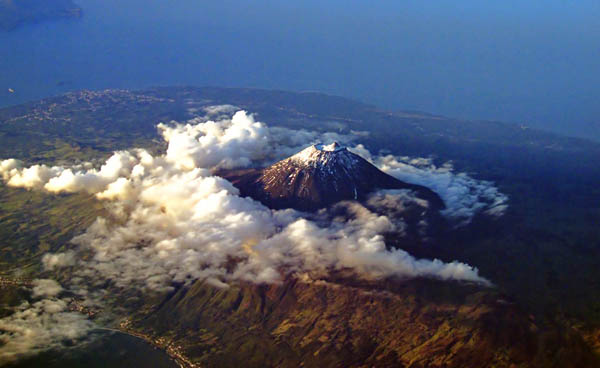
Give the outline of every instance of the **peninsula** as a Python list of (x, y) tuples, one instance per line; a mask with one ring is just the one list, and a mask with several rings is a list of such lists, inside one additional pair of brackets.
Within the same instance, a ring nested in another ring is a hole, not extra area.
[(22, 25), (27, 24), (37, 23), (50, 20), (65, 18), (78, 18), (82, 16), (82, 9), (70, 0), (0, 0), (0, 31), (11, 31)]

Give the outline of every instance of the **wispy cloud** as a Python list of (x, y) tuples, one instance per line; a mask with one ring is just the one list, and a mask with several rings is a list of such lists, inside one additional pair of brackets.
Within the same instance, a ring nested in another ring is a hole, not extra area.
[(16, 308), (11, 315), (0, 319), (0, 365), (13, 362), (24, 357), (30, 356), (43, 351), (62, 348), (84, 338), (94, 327), (93, 323), (80, 313), (70, 311), (68, 307), (68, 300), (58, 297), (63, 288), (56, 282), (51, 280), (35, 280), (32, 295), (34, 300), (30, 302), (24, 302)]
[(446, 206), (443, 214), (456, 220), (460, 224), (468, 224), (477, 213), (484, 213), (494, 216), (502, 216), (508, 207), (508, 196), (500, 192), (493, 182), (475, 179), (465, 173), (456, 173), (451, 163), (447, 163), (438, 168), (431, 160), (426, 158), (417, 158), (389, 155), (380, 156), (374, 155), (362, 145), (359, 144), (351, 150), (368, 159), (385, 172), (403, 181), (428, 187), (440, 195)]

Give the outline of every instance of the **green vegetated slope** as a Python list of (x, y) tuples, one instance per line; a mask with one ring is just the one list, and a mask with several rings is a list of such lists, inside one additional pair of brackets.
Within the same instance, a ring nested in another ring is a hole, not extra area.
[(88, 195), (71, 195), (51, 196), (46, 194), (11, 188), (1, 185), (0, 190), (0, 236), (2, 240), (0, 244), (0, 269), (3, 274), (11, 274), (25, 277), (28, 274), (39, 270), (40, 258), (47, 252), (63, 251), (69, 248), (69, 242), (75, 234), (82, 231), (89, 226), (98, 215), (102, 213), (103, 206)]
[[(160, 108), (144, 115), (143, 110), (149, 106), (139, 102), (141, 109), (129, 110), (127, 94), (115, 92), (92, 99), (88, 93), (79, 94), (76, 99), (71, 95), (28, 105), (0, 110), (0, 159), (17, 158), (29, 165), (36, 164), (75, 164), (88, 161), (100, 164), (115, 150), (129, 148), (133, 146), (151, 146), (155, 149), (160, 149), (160, 144), (151, 144), (156, 135), (154, 118), (160, 117)], [(0, 190), (0, 274), (26, 276), (39, 271), (41, 257), (45, 252), (69, 249), (72, 237), (86, 229), (103, 211), (103, 205), (88, 194), (67, 194), (53, 195), (41, 192), (8, 187), (1, 182)], [(137, 122), (145, 119), (150, 123), (144, 125)]]
[[(100, 162), (114, 150), (140, 146), (159, 151), (165, 148), (157, 138), (155, 123), (173, 120), (182, 121), (201, 113), (202, 106), (228, 103), (258, 114), (257, 119), (271, 125), (344, 132), (363, 130), (371, 132), (363, 141), (374, 153), (383, 148), (395, 154), (433, 157), (438, 164), (451, 160), (459, 171), (466, 171), (480, 179), (493, 180), (510, 198), (509, 214), (497, 221), (480, 219), (460, 230), (446, 233), (431, 245), (406, 249), (418, 257), (436, 257), (448, 261), (458, 259), (478, 267), (482, 275), (492, 280), (498, 288), (487, 291), (470, 286), (421, 281), (402, 282), (391, 280), (381, 285), (354, 285), (348, 280), (328, 280), (328, 284), (305, 284), (288, 279), (283, 285), (268, 286), (236, 285), (223, 291), (200, 283), (159, 300), (137, 301), (131, 308), (146, 311), (137, 315), (134, 326), (183, 346), (188, 355), (208, 366), (248, 361), (256, 366), (263, 359), (273, 365), (371, 365), (385, 366), (397, 361), (407, 366), (482, 366), (483, 360), (498, 366), (588, 366), (600, 342), (600, 242), (600, 193), (599, 144), (562, 137), (510, 124), (460, 121), (421, 113), (389, 113), (346, 99), (317, 94), (241, 89), (176, 87), (133, 92), (125, 91), (80, 92), (0, 110), (0, 158), (16, 157), (29, 163)], [(73, 235), (84, 230), (102, 210), (102, 204), (85, 195), (49, 195), (1, 186), (0, 193), (1, 272), (12, 274), (21, 269), (34, 276), (44, 250), (64, 249)]]

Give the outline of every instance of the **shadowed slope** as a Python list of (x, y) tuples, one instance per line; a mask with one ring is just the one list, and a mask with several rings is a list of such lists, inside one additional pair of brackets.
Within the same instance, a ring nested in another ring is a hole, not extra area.
[(313, 145), (294, 155), (263, 169), (255, 169), (224, 172), (218, 174), (231, 181), (240, 191), (243, 196), (249, 196), (274, 209), (291, 208), (306, 211), (314, 211), (344, 200), (363, 200), (371, 193), (379, 189), (401, 189), (413, 191), (419, 198), (427, 200), (434, 210), (444, 209), (444, 204), (437, 194), (427, 188), (403, 182), (383, 172), (363, 158), (334, 143), (330, 145)]

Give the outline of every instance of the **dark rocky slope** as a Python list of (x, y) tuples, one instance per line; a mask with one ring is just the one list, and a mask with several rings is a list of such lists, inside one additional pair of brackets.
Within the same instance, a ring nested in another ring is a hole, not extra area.
[(327, 207), (344, 200), (364, 200), (371, 193), (379, 189), (403, 189), (413, 191), (419, 198), (427, 200), (433, 209), (438, 210), (444, 208), (443, 202), (438, 195), (426, 187), (405, 183), (383, 172), (363, 158), (336, 143), (328, 145), (313, 145), (290, 157), (263, 169), (256, 169), (222, 172), (218, 174), (230, 180), (240, 191), (242, 195), (251, 197), (274, 209), (291, 208), (306, 211), (312, 211)]

